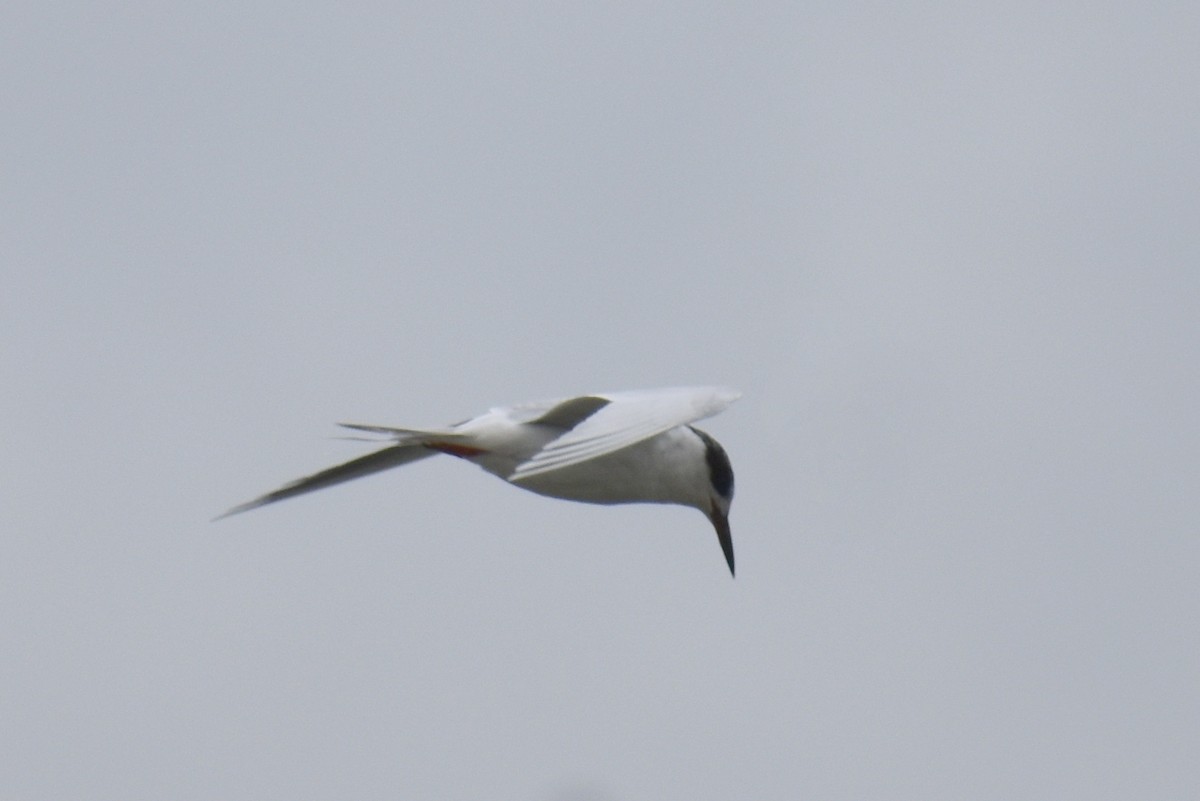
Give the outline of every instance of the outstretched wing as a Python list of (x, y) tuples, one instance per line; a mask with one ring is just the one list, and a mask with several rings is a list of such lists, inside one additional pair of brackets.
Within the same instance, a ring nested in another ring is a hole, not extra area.
[(394, 445), (293, 481), (252, 501), (236, 506), (214, 519), (216, 520), (276, 502), (405, 464), (434, 455), (436, 451), (429, 450), (418, 443)]
[[(550, 471), (565, 468), (624, 448), (668, 430), (714, 415), (728, 407), (741, 393), (727, 388), (715, 387), (685, 387), (668, 389), (598, 394), (561, 402), (560, 407), (578, 412), (586, 411), (575, 425), (551, 441), (532, 457), (518, 466), (508, 480), (516, 481)], [(554, 408), (547, 415), (554, 416)]]

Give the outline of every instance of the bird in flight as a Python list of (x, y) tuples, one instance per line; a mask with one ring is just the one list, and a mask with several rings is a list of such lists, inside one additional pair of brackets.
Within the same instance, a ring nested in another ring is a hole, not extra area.
[(732, 576), (734, 572), (734, 554), (728, 518), (734, 489), (733, 469), (723, 447), (711, 436), (690, 424), (723, 411), (742, 393), (722, 387), (687, 387), (594, 394), (494, 408), (479, 416), (445, 427), (420, 429), (343, 423), (344, 427), (384, 437), (387, 447), (294, 481), (219, 515), (219, 519), (441, 453), (467, 460), (519, 488), (550, 497), (599, 504), (644, 503), (676, 504), (698, 508), (711, 520)]

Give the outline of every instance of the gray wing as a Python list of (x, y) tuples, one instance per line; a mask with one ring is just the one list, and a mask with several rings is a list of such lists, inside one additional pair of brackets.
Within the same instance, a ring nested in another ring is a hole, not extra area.
[(269, 504), (334, 485), (431, 456), (437, 453), (419, 444), (402, 444), (388, 447), (296, 480), (256, 499), (234, 507), (213, 520), (217, 520)]
[(508, 480), (514, 481), (574, 465), (629, 446), (663, 432), (719, 413), (739, 397), (741, 392), (721, 387), (686, 387), (669, 389), (597, 394), (563, 401), (545, 414), (552, 418), (560, 411), (565, 419), (578, 418), (570, 428), (517, 468)]

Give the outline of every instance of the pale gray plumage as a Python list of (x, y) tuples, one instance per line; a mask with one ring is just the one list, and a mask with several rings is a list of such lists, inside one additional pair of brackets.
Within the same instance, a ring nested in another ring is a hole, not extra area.
[(386, 437), (392, 442), (385, 448), (297, 480), (220, 515), (224, 517), (441, 453), (466, 459), (515, 486), (546, 496), (585, 502), (607, 504), (647, 502), (687, 505), (703, 510), (714, 526), (732, 575), (735, 565), (727, 516), (733, 493), (733, 472), (723, 448), (710, 436), (689, 424), (718, 413), (740, 396), (735, 390), (715, 387), (687, 387), (595, 394), (495, 408), (479, 416), (448, 427), (419, 429), (343, 423), (349, 428)]

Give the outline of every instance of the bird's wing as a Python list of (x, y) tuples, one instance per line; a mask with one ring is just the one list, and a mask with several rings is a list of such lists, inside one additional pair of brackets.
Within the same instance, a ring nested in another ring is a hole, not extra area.
[(337, 484), (434, 455), (436, 451), (430, 450), (419, 444), (399, 444), (382, 449), (289, 483), (256, 499), (232, 508), (215, 519), (219, 519), (292, 497)]
[(525, 421), (530, 423), (557, 428), (565, 432), (575, 428), (586, 419), (611, 402), (607, 397), (588, 395), (559, 401), (541, 410), (537, 416)]
[(544, 415), (556, 422), (578, 416), (578, 421), (560, 436), (551, 441), (533, 456), (518, 466), (508, 480), (517, 481), (546, 472), (571, 466), (626, 447), (669, 430), (719, 413), (741, 396), (738, 391), (719, 387), (688, 387), (682, 388), (597, 394), (563, 401)]

